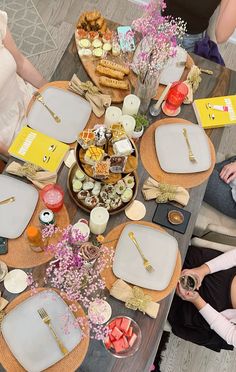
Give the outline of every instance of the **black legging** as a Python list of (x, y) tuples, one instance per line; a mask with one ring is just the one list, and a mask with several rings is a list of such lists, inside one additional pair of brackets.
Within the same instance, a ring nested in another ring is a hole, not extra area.
[(222, 162), (216, 164), (212, 174), (209, 179), (204, 198), (204, 201), (224, 214), (232, 218), (236, 218), (236, 203), (232, 197), (231, 187), (222, 180), (219, 175), (222, 169), (225, 165), (230, 163), (236, 160), (236, 155)]

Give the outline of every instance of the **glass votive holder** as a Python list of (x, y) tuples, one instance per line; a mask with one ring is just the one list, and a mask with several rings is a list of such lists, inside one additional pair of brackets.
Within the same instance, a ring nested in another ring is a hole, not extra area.
[(163, 112), (168, 116), (175, 116), (179, 114), (181, 110), (181, 108), (180, 107), (186, 97), (188, 93), (188, 89), (187, 85), (183, 82), (179, 81), (173, 83), (169, 91), (165, 101), (163, 102), (162, 107)]
[(46, 207), (54, 212), (58, 212), (62, 208), (64, 199), (64, 192), (60, 186), (56, 184), (48, 184), (41, 190), (40, 194), (43, 201)]

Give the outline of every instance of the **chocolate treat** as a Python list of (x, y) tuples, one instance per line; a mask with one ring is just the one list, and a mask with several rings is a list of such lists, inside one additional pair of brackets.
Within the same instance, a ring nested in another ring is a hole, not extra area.
[(86, 204), (89, 207), (93, 208), (98, 204), (99, 200), (99, 198), (98, 197), (93, 195), (94, 196), (89, 196), (84, 199), (85, 206)]
[(106, 139), (106, 128), (104, 126), (100, 125), (96, 128), (96, 126), (94, 131), (95, 137), (95, 142), (96, 146), (103, 146), (105, 145), (107, 140)]
[(79, 200), (83, 200), (87, 197), (90, 196), (90, 192), (87, 190), (82, 190), (78, 192), (77, 196)]
[(124, 170), (127, 158), (128, 157), (123, 156), (119, 156), (115, 155), (110, 157), (110, 171), (113, 173), (122, 173)]

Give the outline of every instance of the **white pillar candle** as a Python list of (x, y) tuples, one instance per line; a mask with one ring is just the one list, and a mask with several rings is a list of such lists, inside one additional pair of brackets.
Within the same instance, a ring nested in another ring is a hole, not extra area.
[(124, 99), (122, 110), (123, 115), (133, 115), (137, 114), (140, 106), (140, 98), (133, 94), (129, 94), (131, 95), (127, 95)]
[(104, 123), (108, 128), (114, 123), (120, 122), (119, 121), (122, 115), (122, 113), (121, 109), (115, 106), (111, 106), (106, 109)]
[(107, 224), (109, 219), (109, 214), (106, 208), (102, 207), (95, 207), (90, 213), (90, 217), (89, 226), (92, 233), (96, 235), (102, 234), (106, 229)]
[(134, 130), (136, 121), (135, 121), (134, 117), (133, 117), (129, 115), (122, 115), (120, 121), (122, 123), (124, 128), (127, 135), (127, 136), (131, 138)]

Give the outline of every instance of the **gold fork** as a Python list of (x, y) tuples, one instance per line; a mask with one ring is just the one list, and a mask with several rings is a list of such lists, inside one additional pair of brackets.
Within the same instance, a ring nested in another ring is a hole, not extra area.
[(135, 245), (139, 252), (143, 260), (143, 264), (145, 268), (148, 272), (153, 272), (154, 270), (154, 269), (148, 260), (144, 255), (135, 237), (133, 232), (129, 232), (128, 234), (130, 238)]
[(10, 197), (6, 199), (0, 201), (0, 205), (1, 205), (14, 202), (15, 201), (15, 197), (13, 196), (11, 197)]
[(60, 349), (61, 351), (64, 355), (68, 354), (68, 350), (67, 349), (57, 335), (54, 330), (51, 323), (51, 320), (46, 311), (44, 308), (37, 309), (38, 313), (43, 321), (49, 328)]
[(185, 128), (183, 128), (183, 134), (185, 138), (188, 149), (189, 156), (189, 160), (192, 162), (197, 162), (197, 161), (192, 151), (190, 143), (188, 137), (187, 129)]
[(36, 91), (34, 94), (35, 98), (40, 102), (41, 102), (51, 115), (58, 124), (59, 122), (60, 124), (61, 120), (47, 105), (44, 101), (44, 99), (42, 95), (41, 96), (40, 92)]

